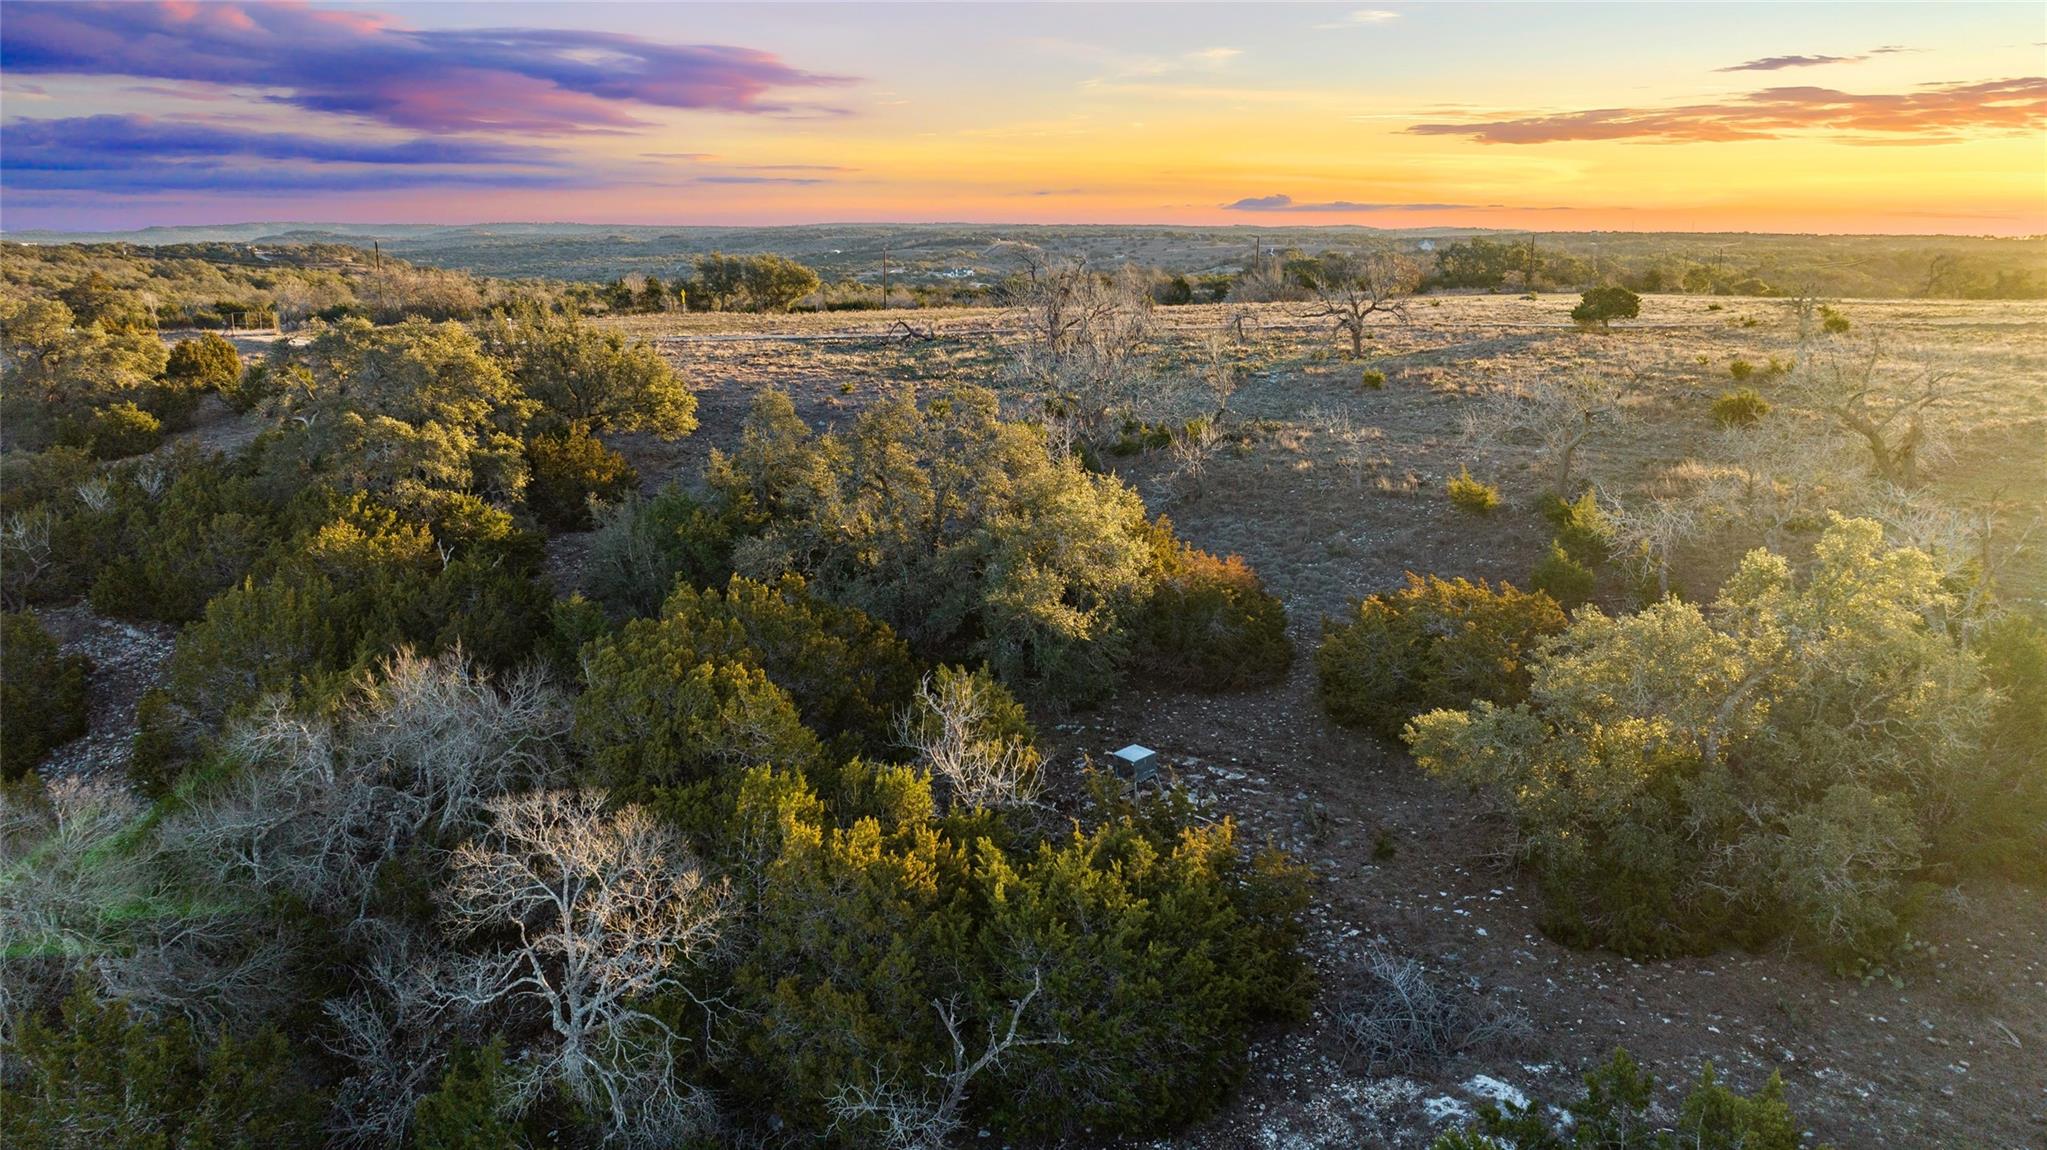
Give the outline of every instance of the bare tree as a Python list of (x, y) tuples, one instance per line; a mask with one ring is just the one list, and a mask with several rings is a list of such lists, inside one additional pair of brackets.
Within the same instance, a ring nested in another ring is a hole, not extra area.
[(1016, 371), (1026, 382), (1048, 393), (1053, 419), (1071, 421), (1075, 438), (1092, 441), (1115, 414), (1137, 403), (1148, 390), (1152, 372), (1142, 350), (1150, 334), (1153, 301), (1147, 280), (1131, 267), (1106, 276), (1083, 261), (1059, 259), (1036, 251), (1025, 251), (1026, 270), (1010, 299), (1027, 337), (1016, 356)]
[(928, 1089), (909, 1087), (877, 1069), (871, 1083), (842, 1086), (827, 1103), (834, 1132), (854, 1125), (876, 1128), (878, 1143), (892, 1150), (945, 1150), (963, 1123), (963, 1112), (973, 1078), (996, 1066), (1013, 1050), (1028, 1046), (1065, 1044), (1063, 1035), (1033, 1037), (1020, 1033), (1022, 1020), (1042, 989), (1042, 976), (1034, 969), (1030, 991), (1012, 1003), (1005, 1028), (993, 1016), (986, 1021), (986, 1035), (978, 1054), (971, 1053), (960, 1023), (958, 999), (932, 1002), (949, 1040), (951, 1051), (947, 1064), (924, 1068)]
[(1578, 454), (1586, 444), (1626, 420), (1627, 385), (1605, 376), (1575, 377), (1547, 377), (1516, 385), (1495, 394), (1487, 404), (1467, 416), (1464, 429), (1467, 442), (1531, 442), (1538, 448), (1550, 473), (1551, 491), (1568, 498)]
[(905, 709), (898, 722), (899, 743), (914, 752), (920, 764), (944, 783), (948, 803), (956, 807), (1007, 808), (1034, 805), (1041, 789), (1038, 753), (1021, 738), (993, 736), (988, 729), (993, 707), (987, 691), (968, 673), (942, 671), (925, 676), (911, 705)]
[(1655, 580), (1659, 598), (1670, 595), (1673, 563), (1677, 550), (1698, 531), (1698, 515), (1695, 507), (1687, 501), (1666, 498), (1647, 501), (1626, 503), (1609, 499), (1601, 503), (1613, 527), (1613, 550), (1616, 558), (1636, 566), (1639, 574)]
[(1868, 449), (1871, 472), (1880, 480), (1901, 487), (1917, 486), (1923, 463), (1944, 458), (1948, 450), (1949, 416), (1960, 400), (1972, 393), (1955, 371), (1922, 353), (1908, 358), (1888, 354), (1881, 341), (1871, 340), (1857, 344), (1812, 349), (1800, 359), (1792, 378), (1791, 393), (1809, 407), (1828, 416), (1842, 431), (1859, 439)]
[(304, 715), (275, 699), (257, 717), (229, 731), (225, 745), (246, 766), (166, 822), (166, 830), (188, 853), (205, 858), (222, 878), (294, 894), (345, 929), (376, 929), (369, 910), (377, 872), (384, 862), (436, 835), (479, 827), (488, 801), (511, 790), (551, 780), (561, 769), (560, 743), (570, 727), (566, 699), (536, 674), (513, 675), (502, 689), (472, 668), (458, 650), (427, 660), (402, 649), (358, 685), (356, 700), (338, 720)]
[(1304, 275), (1304, 285), (1315, 294), (1319, 309), (1308, 313), (1308, 318), (1332, 320), (1336, 332), (1348, 335), (1352, 359), (1364, 359), (1364, 345), (1371, 319), (1376, 315), (1405, 320), (1410, 297), (1418, 290), (1421, 278), (1420, 266), (1407, 255), (1382, 244), (1356, 252), (1329, 252), (1321, 256)]
[(412, 1122), (419, 1100), (436, 1087), (456, 1035), (435, 979), (438, 955), (423, 952), (414, 943), (432, 943), (400, 936), (375, 949), (356, 974), (361, 987), (347, 996), (324, 1003), (329, 1025), (323, 1040), (330, 1051), (351, 1067), (352, 1073), (339, 1084), (330, 1114), (334, 1132), (348, 1145), (399, 1146)]
[(609, 1115), (610, 1135), (631, 1144), (668, 1144), (707, 1119), (707, 1101), (676, 1078), (674, 1061), (683, 1039), (643, 1004), (651, 997), (687, 989), (683, 976), (688, 961), (715, 943), (728, 900), (725, 886), (706, 883), (681, 834), (634, 805), (608, 812), (605, 793), (555, 790), (494, 800), (488, 830), (455, 852), (446, 899), (449, 927), (458, 937), (516, 934), (516, 939), (455, 960), (447, 966), (438, 993), (460, 1011), (497, 1007), (530, 1012), (551, 1032), (552, 1042), (531, 1052), (518, 1068), (522, 1096), (544, 1084), (558, 1085), (576, 1100)]
[(9, 513), (0, 522), (0, 602), (8, 610), (18, 611), (26, 608), (33, 585), (54, 565), (51, 537), (53, 522), (49, 507), (46, 503), (29, 511)]
[(1213, 422), (1219, 423), (1228, 410), (1229, 401), (1240, 385), (1244, 376), (1243, 353), (1238, 341), (1232, 339), (1225, 330), (1209, 332), (1198, 347), (1197, 360), (1201, 381), (1208, 394)]
[(0, 796), (0, 939), (5, 939), (5, 977), (0, 977), (0, 1028), (27, 1006), (50, 1003), (75, 977), (85, 975), (102, 995), (129, 999), (144, 1010), (173, 1012), (210, 1025), (259, 1013), (279, 997), (290, 943), (252, 911), (258, 900), (242, 885), (216, 885), (185, 871), (176, 852), (144, 823), (141, 804), (114, 783), (65, 780), (50, 785), (45, 802), (29, 801), (12, 792)]

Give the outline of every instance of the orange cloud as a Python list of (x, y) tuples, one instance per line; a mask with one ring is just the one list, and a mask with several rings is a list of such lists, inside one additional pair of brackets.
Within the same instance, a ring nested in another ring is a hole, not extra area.
[(2026, 77), (1975, 83), (1930, 85), (1915, 93), (1861, 95), (1817, 87), (1782, 87), (1765, 89), (1724, 102), (1655, 109), (1616, 108), (1468, 123), (1422, 123), (1405, 130), (1418, 135), (1464, 136), (1488, 144), (1529, 144), (1568, 141), (1636, 139), (1701, 142), (1778, 139), (1795, 133), (1824, 132), (1849, 142), (1953, 142), (1969, 131), (2024, 133), (2047, 127), (2047, 77)]

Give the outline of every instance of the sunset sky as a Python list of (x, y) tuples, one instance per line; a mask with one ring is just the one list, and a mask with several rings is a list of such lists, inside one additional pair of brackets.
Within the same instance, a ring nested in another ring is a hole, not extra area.
[(259, 220), (450, 223), (521, 220), (669, 224), (907, 221), (1434, 225), (1524, 228), (2033, 234), (2047, 232), (2047, 5), (2015, 4), (876, 5), (43, 3), (0, 3), (0, 227), (86, 229)]

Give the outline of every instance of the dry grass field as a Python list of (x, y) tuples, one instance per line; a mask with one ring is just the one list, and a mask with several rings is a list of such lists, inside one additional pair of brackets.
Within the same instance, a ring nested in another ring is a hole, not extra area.
[[(1533, 894), (1493, 863), (1498, 837), (1468, 800), (1421, 777), (1398, 747), (1330, 725), (1314, 702), (1311, 651), (1321, 620), (1355, 597), (1398, 586), (1408, 571), (1523, 581), (1550, 534), (1534, 506), (1544, 487), (1528, 448), (1466, 439), (1463, 419), (1493, 391), (1536, 376), (1600, 373), (1630, 380), (1625, 421), (1586, 446), (1579, 472), (1623, 500), (1659, 489), (1687, 459), (1711, 458), (1721, 441), (1708, 412), (1737, 358), (1759, 365), (1798, 354), (1796, 326), (1782, 301), (1645, 297), (1641, 319), (1598, 334), (1570, 325), (1568, 297), (1453, 296), (1418, 301), (1407, 321), (1379, 327), (1369, 366), (1387, 376), (1382, 390), (1360, 387), (1361, 364), (1339, 358), (1327, 333), (1285, 305), (1190, 307), (1159, 311), (1160, 407), (1169, 408), (1191, 352), (1214, 331), (1235, 331), (1246, 372), (1223, 421), (1225, 445), (1195, 478), (1166, 450), (1106, 458), (1199, 546), (1244, 555), (1287, 602), (1301, 658), (1283, 686), (1219, 698), (1134, 687), (1101, 712), (1047, 717), (1060, 764), (1138, 740), (1161, 750), (1212, 811), (1309, 859), (1318, 874), (1310, 944), (1325, 985), (1316, 1019), (1260, 1046), (1254, 1077), (1228, 1112), (1173, 1144), (1211, 1147), (1408, 1146), (1505, 1085), (1540, 1100), (1570, 1098), (1577, 1071), (1624, 1044), (1660, 1076), (1668, 1105), (1708, 1060), (1749, 1089), (1777, 1068), (1811, 1133), (1839, 1147), (2011, 1147), (2047, 1145), (2047, 909), (2036, 894), (1982, 883), (1940, 891), (1927, 917), (1934, 949), (1897, 979), (1843, 980), (1782, 953), (1735, 953), (1647, 964), (1559, 947), (1538, 932)], [(1011, 318), (993, 310), (896, 314), (633, 317), (618, 326), (658, 342), (699, 391), (702, 430), (682, 444), (621, 441), (648, 485), (693, 477), (710, 447), (729, 445), (754, 392), (782, 387), (814, 425), (846, 420), (886, 387), (959, 378), (997, 387), (1020, 413), (1038, 401), (1010, 381)], [(1992, 540), (2002, 594), (2037, 605), (2047, 598), (2047, 538), (2022, 534), (2047, 508), (2047, 305), (1847, 300), (1854, 338), (1877, 332), (1898, 352), (1949, 363), (1969, 384), (1951, 457), (1932, 470), (1932, 493), (1960, 509), (2002, 508)], [(1412, 956), (1526, 1014), (1531, 1034), (1519, 1054), (1462, 1060), (1425, 1075), (1359, 1079), (1339, 1067), (1329, 1011), (1373, 947)], [(1501, 486), (1503, 507), (1488, 519), (1461, 515), (1443, 497), (1444, 480), (1463, 466)], [(1626, 580), (1604, 576), (1599, 598), (1611, 608), (1632, 603)], [(890, 330), (902, 318), (937, 338), (905, 342)], [(576, 544), (567, 540), (554, 568), (573, 580)]]

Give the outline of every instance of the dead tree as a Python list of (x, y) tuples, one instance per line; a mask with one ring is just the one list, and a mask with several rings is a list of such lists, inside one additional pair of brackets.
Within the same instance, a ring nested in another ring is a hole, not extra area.
[(520, 1062), (517, 1093), (528, 1098), (548, 1084), (608, 1117), (610, 1137), (633, 1144), (662, 1145), (681, 1139), (708, 1114), (703, 1098), (676, 1075), (676, 1052), (684, 1040), (645, 1005), (650, 998), (686, 990), (683, 974), (689, 962), (714, 945), (727, 907), (726, 887), (706, 881), (681, 834), (635, 805), (610, 812), (603, 792), (556, 790), (495, 800), (489, 830), (454, 853), (446, 903), (449, 927), (459, 937), (513, 935), (507, 942), (448, 962), (438, 990), (443, 1002), (459, 1011), (524, 1010), (553, 1037)]
[(1550, 473), (1551, 490), (1560, 497), (1569, 498), (1578, 454), (1585, 445), (1626, 419), (1627, 386), (1606, 376), (1543, 378), (1514, 386), (1495, 395), (1491, 401), (1465, 418), (1465, 438), (1472, 443), (1532, 441), (1537, 446)]
[(1410, 256), (1381, 245), (1356, 252), (1329, 252), (1303, 270), (1302, 282), (1315, 296), (1318, 306), (1304, 318), (1332, 320), (1334, 331), (1348, 335), (1352, 359), (1363, 359), (1369, 323), (1375, 315), (1405, 320), (1410, 299), (1420, 286), (1421, 273), (1418, 265)]
[(1112, 275), (1099, 274), (1083, 260), (1063, 260), (1032, 252), (1026, 254), (1026, 271), (1009, 297), (1026, 337), (1016, 356), (1016, 370), (1023, 380), (1046, 393), (1052, 419), (1072, 423), (1072, 437), (1092, 442), (1117, 413), (1143, 399), (1152, 372), (1142, 349), (1150, 334), (1152, 298), (1149, 286), (1133, 269), (1125, 268)]
[(1868, 450), (1871, 472), (1877, 479), (1905, 489), (1918, 485), (1924, 463), (1943, 457), (1947, 451), (1948, 415), (1960, 399), (1972, 393), (1956, 372), (1923, 356), (1909, 360), (1887, 354), (1880, 341), (1872, 340), (1858, 346), (1816, 350), (1801, 359), (1790, 390), (1808, 406), (1828, 416), (1842, 431), (1859, 439)]
[(990, 732), (991, 701), (987, 691), (971, 674), (942, 671), (924, 677), (914, 700), (898, 720), (899, 742), (917, 756), (918, 762), (943, 783), (948, 804), (957, 807), (1000, 809), (1033, 805), (1041, 790), (1038, 753), (1019, 737), (1001, 737)]

